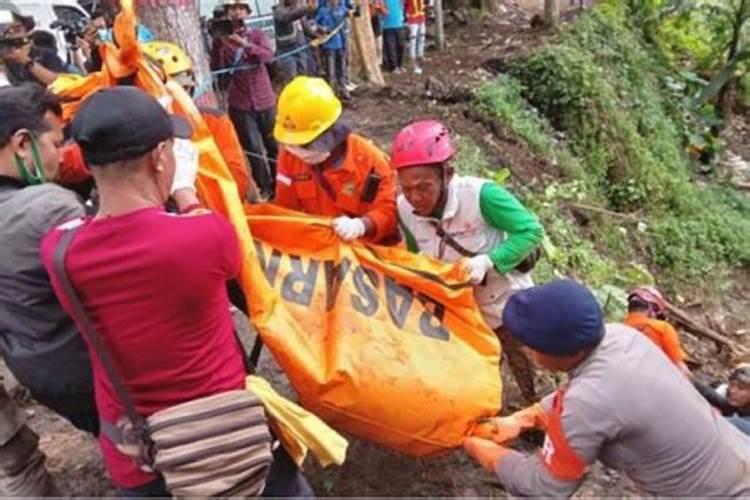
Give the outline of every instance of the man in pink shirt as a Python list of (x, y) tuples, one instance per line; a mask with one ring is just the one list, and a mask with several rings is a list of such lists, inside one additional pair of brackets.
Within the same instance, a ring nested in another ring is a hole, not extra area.
[(212, 53), (212, 69), (219, 70), (235, 67), (240, 68), (229, 73), (230, 82), (227, 91), (229, 114), (244, 149), (246, 150), (254, 181), (266, 198), (272, 198), (274, 193), (275, 172), (275, 161), (278, 154), (278, 148), (272, 134), (275, 117), (275, 109), (276, 97), (266, 65), (273, 61), (274, 54), (271, 42), (262, 30), (245, 27), (244, 21), (251, 13), (250, 4), (242, 0), (225, 0), (225, 13), (237, 26), (233, 33), (216, 38)]
[[(93, 173), (102, 204), (96, 217), (74, 220), (50, 232), (42, 243), (42, 257), (63, 307), (77, 320), (54, 272), (53, 254), (64, 231), (78, 227), (66, 255), (66, 270), (98, 334), (102, 337), (138, 411), (143, 417), (183, 402), (243, 387), (245, 375), (242, 350), (234, 334), (225, 283), (238, 275), (241, 260), (237, 238), (231, 225), (223, 217), (199, 209), (194, 187), (197, 165), (196, 153), (185, 139), (191, 134), (189, 125), (177, 117), (169, 116), (154, 98), (133, 87), (117, 87), (97, 92), (84, 103), (72, 124), (72, 133)], [(103, 431), (99, 442), (111, 479), (123, 496), (169, 495), (160, 476), (144, 472), (133, 460), (118, 451), (110, 437)], [(90, 346), (98, 410), (104, 423), (115, 424), (126, 412), (96, 353)], [(162, 207), (171, 195), (183, 215), (168, 214)]]

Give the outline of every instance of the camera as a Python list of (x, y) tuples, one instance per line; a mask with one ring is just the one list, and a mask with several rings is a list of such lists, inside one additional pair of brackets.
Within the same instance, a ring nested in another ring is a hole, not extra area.
[(77, 45), (77, 39), (84, 37), (85, 34), (89, 25), (89, 20), (85, 18), (81, 18), (76, 20), (57, 20), (50, 24), (50, 28), (55, 29), (59, 29), (63, 32), (65, 40), (69, 46), (74, 47)]

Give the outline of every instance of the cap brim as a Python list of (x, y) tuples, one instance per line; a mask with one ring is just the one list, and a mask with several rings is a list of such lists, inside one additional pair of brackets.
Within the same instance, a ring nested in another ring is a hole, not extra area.
[(184, 139), (189, 139), (192, 135), (193, 131), (192, 127), (188, 121), (181, 117), (176, 115), (170, 115), (174, 130), (174, 137)]
[(345, 141), (354, 128), (349, 122), (342, 119), (339, 119), (331, 126), (313, 141), (305, 146), (308, 149), (320, 152), (330, 152), (335, 148)]
[(274, 128), (274, 137), (276, 141), (282, 144), (300, 146), (308, 144), (313, 141), (317, 136), (317, 134), (307, 131), (294, 132), (286, 130), (280, 123), (278, 123)]

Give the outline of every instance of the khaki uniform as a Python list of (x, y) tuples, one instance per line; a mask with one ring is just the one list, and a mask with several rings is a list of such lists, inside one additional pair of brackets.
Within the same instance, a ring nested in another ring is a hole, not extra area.
[(0, 382), (0, 496), (9, 497), (25, 497), (60, 496), (44, 465), (45, 457), (38, 449), (38, 435), (26, 426), (26, 413), (19, 408), (7, 392), (4, 386)]
[(561, 390), (546, 398), (543, 403), (549, 413), (549, 425), (543, 449), (535, 456), (512, 451), (497, 463), (496, 473), (511, 494), (537, 496), (570, 496), (584, 479), (588, 466), (597, 460), (626, 474), (645, 494), (657, 496), (750, 496), (750, 440), (711, 407), (653, 342), (636, 330), (621, 324), (608, 324), (602, 342), (586, 360), (569, 374), (569, 383)]

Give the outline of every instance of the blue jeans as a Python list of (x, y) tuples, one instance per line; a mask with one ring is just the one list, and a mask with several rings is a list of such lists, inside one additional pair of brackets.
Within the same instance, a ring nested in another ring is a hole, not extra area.
[[(273, 461), (267, 479), (265, 488), (261, 497), (314, 498), (314, 492), (300, 470), (283, 447), (279, 446), (273, 453)], [(117, 488), (117, 495), (125, 498), (142, 497), (171, 497), (161, 476), (155, 480), (144, 485), (132, 488)]]

